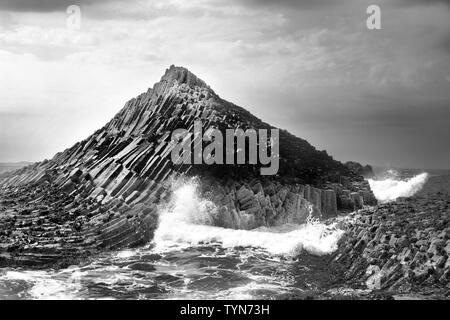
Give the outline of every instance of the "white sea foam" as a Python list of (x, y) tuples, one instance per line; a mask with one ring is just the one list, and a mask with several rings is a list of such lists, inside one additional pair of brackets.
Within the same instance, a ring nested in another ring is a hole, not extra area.
[(163, 251), (171, 248), (188, 247), (194, 245), (210, 243), (219, 243), (225, 248), (242, 247), (250, 247), (261, 248), (272, 254), (293, 256), (303, 251), (316, 255), (323, 255), (331, 253), (337, 249), (337, 243), (344, 232), (333, 225), (326, 225), (317, 221), (311, 221), (302, 225), (287, 225), (270, 228), (260, 228), (252, 230), (241, 230), (231, 229), (214, 226), (212, 216), (217, 213), (213, 203), (200, 197), (197, 190), (198, 186), (195, 180), (191, 179), (187, 181), (177, 182), (173, 195), (171, 203), (161, 210), (159, 224), (154, 237), (155, 250)]
[(368, 181), (373, 192), (376, 198), (381, 202), (387, 202), (394, 201), (400, 197), (408, 197), (412, 196), (422, 189), (428, 178), (428, 174), (424, 173), (420, 174), (408, 179), (403, 180), (398, 177), (398, 173), (393, 170), (389, 170), (383, 180), (377, 180), (369, 179)]
[(46, 300), (50, 299), (52, 300), (56, 299), (67, 300), (77, 299), (77, 294), (81, 289), (81, 285), (79, 281), (82, 273), (75, 269), (69, 268), (60, 272), (54, 273), (55, 272), (37, 271), (8, 271), (0, 276), (0, 282), (11, 282), (23, 281), (21, 282), (32, 284), (32, 286), (27, 292), (28, 296), (23, 297), (28, 298)]

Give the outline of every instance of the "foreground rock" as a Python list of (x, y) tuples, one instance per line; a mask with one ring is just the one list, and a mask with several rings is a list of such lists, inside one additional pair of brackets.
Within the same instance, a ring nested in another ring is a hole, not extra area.
[(450, 197), (436, 194), (422, 197), (399, 199), (394, 203), (380, 205), (374, 208), (361, 210), (353, 214), (345, 226), (347, 233), (341, 241), (339, 250), (333, 258), (334, 266), (341, 270), (346, 283), (355, 288), (366, 288), (394, 293), (406, 293), (437, 294), (448, 297), (450, 290)]
[(34, 184), (8, 189), (3, 191), (0, 203), (0, 266), (63, 267), (76, 263), (81, 259), (87, 258), (101, 249), (123, 246), (133, 246), (143, 244), (151, 238), (157, 221), (153, 205), (139, 206), (122, 216), (123, 206), (116, 202), (102, 204), (91, 198), (83, 198), (84, 191), (82, 187), (77, 195), (62, 192), (59, 187), (49, 182), (38, 185)]

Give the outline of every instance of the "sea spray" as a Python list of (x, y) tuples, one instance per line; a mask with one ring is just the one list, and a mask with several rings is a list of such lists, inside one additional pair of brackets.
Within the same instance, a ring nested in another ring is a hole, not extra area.
[(411, 178), (403, 180), (399, 178), (399, 176), (397, 172), (393, 170), (388, 170), (386, 175), (380, 180), (369, 179), (368, 181), (373, 192), (378, 201), (383, 202), (387, 202), (394, 201), (400, 197), (408, 197), (412, 196), (422, 189), (428, 178), (428, 173), (422, 173)]
[(343, 233), (334, 223), (328, 225), (309, 218), (307, 223), (300, 225), (289, 224), (276, 227), (263, 227), (251, 230), (239, 230), (219, 227), (213, 225), (214, 217), (217, 213), (217, 208), (212, 202), (200, 196), (198, 190), (198, 181), (194, 179), (177, 181), (174, 185), (173, 195), (169, 204), (161, 209), (158, 228), (155, 232), (154, 240), (155, 250), (164, 251), (169, 249), (182, 248), (198, 245), (217, 243), (226, 248), (243, 247), (261, 248), (274, 255), (294, 256), (304, 251), (317, 255), (329, 254), (337, 249), (337, 243)]
[[(25, 295), (14, 297), (19, 298), (47, 300), (70, 300), (77, 299), (82, 287), (80, 280), (83, 274), (79, 269), (80, 268), (72, 267), (58, 271), (51, 270), (49, 271), (39, 270), (23, 270), (19, 269), (13, 270), (7, 270), (4, 272), (0, 272), (0, 289), (2, 288), (2, 283), (12, 283), (10, 295), (12, 294), (22, 286), (29, 287)], [(0, 290), (0, 301), (4, 293)]]

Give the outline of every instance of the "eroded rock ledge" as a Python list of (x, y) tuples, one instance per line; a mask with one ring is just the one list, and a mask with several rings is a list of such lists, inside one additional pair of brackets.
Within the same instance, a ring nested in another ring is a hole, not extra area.
[(333, 259), (333, 264), (341, 270), (347, 283), (351, 286), (357, 288), (368, 288), (395, 293), (412, 293), (449, 295), (450, 289), (450, 198), (438, 195), (401, 199), (394, 203), (380, 205), (371, 209), (364, 209), (352, 214), (352, 219), (348, 221), (346, 226), (347, 232), (340, 244), (340, 248)]

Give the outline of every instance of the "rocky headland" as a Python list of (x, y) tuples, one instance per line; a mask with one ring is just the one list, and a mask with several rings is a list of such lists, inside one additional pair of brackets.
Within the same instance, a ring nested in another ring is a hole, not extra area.
[(185, 68), (171, 66), (160, 81), (146, 92), (127, 102), (123, 109), (108, 123), (89, 137), (52, 158), (0, 176), (0, 265), (40, 267), (66, 265), (102, 250), (115, 249), (144, 244), (151, 240), (158, 221), (158, 206), (168, 201), (171, 195), (173, 181), (185, 176), (195, 176), (199, 178), (203, 195), (213, 201), (221, 210), (215, 222), (219, 226), (240, 229), (251, 229), (256, 227), (305, 222), (312, 207), (314, 217), (325, 219), (377, 203), (363, 175), (370, 169), (355, 163), (343, 164), (335, 160), (324, 151), (318, 151), (306, 141), (296, 137), (284, 130), (280, 130), (280, 167), (277, 175), (264, 177), (259, 174), (259, 165), (249, 164), (228, 166), (218, 165), (176, 165), (171, 161), (170, 154), (174, 146), (170, 139), (173, 130), (181, 128), (191, 130), (196, 120), (200, 120), (204, 128), (231, 129), (268, 129), (273, 127), (257, 118), (244, 109), (220, 98), (208, 85)]

